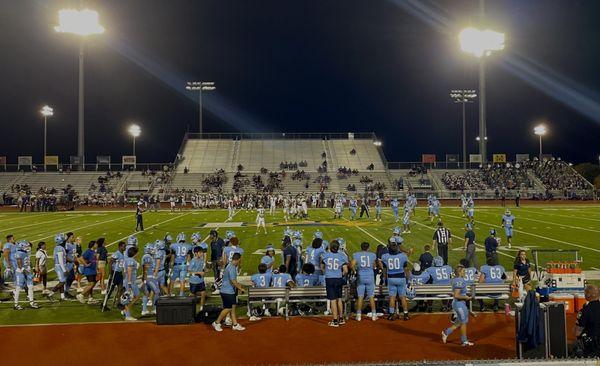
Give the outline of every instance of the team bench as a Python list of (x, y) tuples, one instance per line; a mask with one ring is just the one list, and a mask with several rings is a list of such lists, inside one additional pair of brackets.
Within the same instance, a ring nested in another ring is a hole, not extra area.
[[(289, 320), (289, 304), (296, 303), (314, 304), (317, 303), (327, 303), (325, 286), (316, 286), (314, 287), (297, 287), (291, 288), (287, 287), (275, 288), (258, 288), (250, 287), (248, 290), (248, 312), (252, 310), (252, 305), (261, 304), (271, 304), (278, 303), (284, 307), (286, 320)], [(347, 303), (350, 297), (350, 290), (348, 286), (344, 286), (343, 291), (343, 302)]]
[[(510, 284), (506, 283), (497, 284), (481, 283), (476, 283), (469, 286), (469, 294), (474, 291), (475, 299), (505, 299), (503, 300), (509, 299), (511, 291)], [(450, 285), (441, 285), (425, 284), (423, 285), (415, 285), (414, 287), (416, 296), (412, 300), (416, 301), (423, 300), (452, 300), (452, 289)], [(389, 297), (388, 286), (377, 286), (375, 289), (375, 298), (380, 301), (387, 300)], [(351, 300), (356, 298), (356, 288), (352, 288), (350, 296)], [(472, 307), (472, 302), (470, 304)]]

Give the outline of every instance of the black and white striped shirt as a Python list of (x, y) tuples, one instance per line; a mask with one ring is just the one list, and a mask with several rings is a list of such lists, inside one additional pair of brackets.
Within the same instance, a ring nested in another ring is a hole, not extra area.
[(433, 238), (439, 245), (448, 245), (451, 235), (450, 230), (444, 227), (440, 227), (442, 228), (438, 228), (434, 233)]

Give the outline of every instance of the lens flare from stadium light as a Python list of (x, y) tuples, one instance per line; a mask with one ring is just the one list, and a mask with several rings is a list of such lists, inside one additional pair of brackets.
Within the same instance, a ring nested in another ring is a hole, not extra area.
[(43, 106), (40, 112), (44, 117), (48, 117), (53, 116), (53, 108), (47, 105)]
[(488, 29), (482, 30), (472, 27), (468, 27), (461, 31), (458, 36), (461, 48), (465, 52), (469, 53), (477, 57), (489, 56), (494, 51), (499, 51), (505, 48), (505, 34)]
[(133, 124), (128, 128), (128, 132), (135, 138), (139, 137), (141, 133), (141, 129), (139, 125), (135, 124)]
[(539, 125), (534, 127), (534, 133), (537, 135), (542, 136), (546, 134), (547, 132), (547, 128), (545, 125), (541, 124)]
[(59, 11), (58, 15), (59, 17), (59, 25), (55, 27), (55, 31), (62, 33), (69, 33), (81, 36), (86, 36), (103, 33), (106, 29), (99, 24), (99, 16), (97, 12), (89, 9), (84, 9), (80, 10), (74, 9), (64, 9)]

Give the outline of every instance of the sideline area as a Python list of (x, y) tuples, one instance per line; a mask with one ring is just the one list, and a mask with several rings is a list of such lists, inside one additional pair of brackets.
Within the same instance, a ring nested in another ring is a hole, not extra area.
[[(80, 354), (95, 354), (104, 356), (87, 358), (86, 365), (105, 365), (107, 361), (118, 360), (120, 364), (158, 364), (173, 361), (197, 364), (303, 364), (326, 363), (384, 362), (420, 360), (446, 360), (510, 358), (515, 356), (514, 318), (500, 314), (484, 313), (469, 322), (469, 337), (476, 345), (467, 349), (459, 345), (458, 336), (450, 337), (446, 346), (441, 342), (440, 333), (449, 323), (449, 314), (414, 314), (410, 321), (365, 320), (358, 322), (351, 320), (340, 328), (327, 327), (327, 317), (299, 317), (286, 321), (280, 318), (264, 319), (257, 322), (242, 321), (247, 328), (245, 332), (235, 332), (228, 328), (218, 334), (208, 325), (158, 326), (152, 323), (121, 323), (11, 327), (0, 328), (0, 336), (4, 341), (4, 347), (19, 352), (7, 352), (2, 360), (8, 364), (20, 364), (23, 351), (31, 355), (30, 364), (64, 364), (64, 349), (48, 346), (65, 341)], [(165, 342), (166, 338), (175, 342)], [(115, 335), (121, 336), (115, 341)], [(570, 326), (574, 319), (569, 319)]]

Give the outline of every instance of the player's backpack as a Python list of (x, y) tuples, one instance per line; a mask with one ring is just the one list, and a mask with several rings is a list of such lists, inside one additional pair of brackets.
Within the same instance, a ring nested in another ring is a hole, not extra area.
[(215, 305), (205, 305), (202, 311), (198, 312), (195, 319), (196, 323), (212, 324), (218, 317), (219, 314), (221, 310), (221, 308)]

